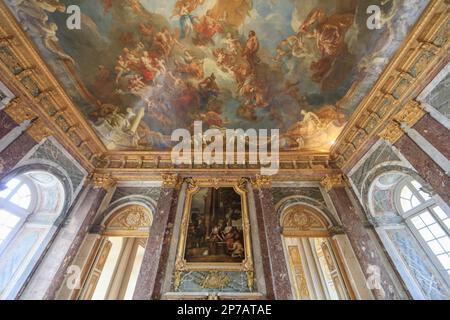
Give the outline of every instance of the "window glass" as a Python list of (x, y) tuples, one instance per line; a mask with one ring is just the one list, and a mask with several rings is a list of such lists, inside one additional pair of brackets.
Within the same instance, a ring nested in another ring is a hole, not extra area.
[(4, 240), (9, 236), (12, 231), (20, 221), (20, 218), (3, 209), (0, 209), (0, 246)]
[[(6, 182), (6, 188), (0, 192), (0, 299), (8, 299), (15, 296), (25, 280), (33, 266), (33, 262), (38, 260), (36, 254), (47, 245), (47, 236), (61, 213), (64, 203), (65, 195), (64, 188), (60, 180), (53, 175), (43, 171), (34, 171), (22, 174)], [(39, 229), (28, 227), (31, 214), (34, 221), (39, 221), (40, 225)], [(12, 282), (15, 286), (9, 286)]]
[(10, 201), (14, 204), (22, 208), (23, 209), (28, 209), (31, 203), (31, 193), (30, 189), (27, 184), (22, 184), (21, 186), (14, 194), (11, 198)]
[(6, 199), (19, 184), (20, 182), (21, 181), (17, 179), (13, 179), (6, 183), (6, 189), (0, 192), (0, 198), (4, 198)]

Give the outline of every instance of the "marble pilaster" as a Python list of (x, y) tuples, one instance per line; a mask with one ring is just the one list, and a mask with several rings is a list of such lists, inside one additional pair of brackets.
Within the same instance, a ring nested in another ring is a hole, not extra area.
[(450, 188), (450, 178), (421, 148), (407, 135), (403, 135), (394, 145), (411, 164), (416, 169), (419, 174), (446, 203), (450, 205), (450, 194), (448, 191)]
[(450, 133), (448, 129), (428, 114), (426, 114), (412, 127), (417, 131), (448, 159), (450, 159), (450, 146), (449, 142), (450, 137)]
[(256, 207), (258, 219), (258, 224), (260, 231), (261, 246), (263, 254), (267, 251), (267, 258), (264, 259), (265, 266), (264, 273), (271, 275), (270, 279), (266, 279), (268, 297), (278, 300), (289, 300), (293, 299), (291, 286), (283, 246), (281, 234), (281, 229), (276, 212), (274, 207), (271, 189), (267, 186), (262, 186), (254, 190)]
[(146, 300), (159, 299), (161, 295), (166, 267), (168, 262), (170, 245), (172, 234), (172, 229), (176, 214), (177, 202), (179, 191), (175, 186), (168, 187), (166, 185), (162, 190), (159, 198), (157, 208), (150, 231), (140, 272), (133, 298), (135, 300)]
[(17, 125), (13, 119), (5, 112), (0, 110), (0, 139), (7, 135), (10, 131), (16, 127)]
[(15, 141), (7, 146), (0, 154), (0, 179), (2, 179), (32, 148), (36, 145), (36, 141), (27, 133), (22, 133)]
[[(354, 196), (351, 190), (344, 186), (332, 186), (328, 192), (330, 197), (341, 221), (342, 225), (364, 274), (365, 280), (374, 280), (379, 283), (369, 287), (375, 299), (397, 300), (405, 298), (404, 294), (398, 292), (399, 280), (391, 278), (396, 276), (391, 270), (387, 269), (385, 264), (386, 258), (380, 250), (364, 225), (361, 214), (358, 210), (363, 210), (357, 206), (357, 201), (352, 201), (350, 197)], [(379, 274), (375, 271), (379, 269)]]

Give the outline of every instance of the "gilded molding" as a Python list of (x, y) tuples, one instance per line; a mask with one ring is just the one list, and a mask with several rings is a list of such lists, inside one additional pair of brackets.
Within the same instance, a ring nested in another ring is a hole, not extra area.
[[(254, 290), (254, 267), (251, 240), (250, 221), (248, 207), (248, 197), (247, 190), (242, 189), (243, 179), (238, 177), (234, 178), (215, 178), (203, 177), (201, 178), (187, 178), (184, 180), (188, 186), (181, 224), (179, 239), (175, 264), (174, 279), (174, 287), (177, 291), (181, 284), (182, 277), (183, 273), (193, 271), (207, 271), (211, 272), (228, 271), (239, 271), (247, 273), (247, 284), (250, 291)], [(185, 256), (185, 251), (189, 225), (192, 199), (194, 194), (198, 191), (200, 187), (233, 187), (236, 192), (240, 195), (242, 203), (242, 218), (244, 238), (245, 259), (240, 263), (223, 262), (207, 263), (196, 262), (196, 263), (186, 261)], [(217, 284), (219, 279), (213, 275), (214, 278), (209, 278), (205, 285)]]

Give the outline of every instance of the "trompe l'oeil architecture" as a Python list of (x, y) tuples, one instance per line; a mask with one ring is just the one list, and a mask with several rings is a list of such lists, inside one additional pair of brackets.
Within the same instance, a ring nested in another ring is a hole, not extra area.
[[(85, 1), (75, 4), (68, 0), (0, 1), (0, 299), (61, 299), (65, 300), (114, 299), (300, 299), (308, 300), (409, 299), (450, 299), (450, 127), (449, 2), (442, 0), (358, 1), (288, 0), (169, 0)], [(198, 135), (195, 124), (203, 126)]]

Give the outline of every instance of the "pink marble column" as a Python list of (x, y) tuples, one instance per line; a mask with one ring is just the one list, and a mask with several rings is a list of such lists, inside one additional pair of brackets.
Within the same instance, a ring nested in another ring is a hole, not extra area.
[(359, 214), (357, 210), (364, 210), (360, 207), (355, 207), (356, 201), (352, 201), (349, 197), (355, 197), (350, 189), (343, 187), (334, 187), (329, 191), (329, 195), (341, 220), (344, 231), (347, 235), (364, 274), (367, 279), (371, 279), (374, 275), (372, 266), (378, 267), (380, 272), (380, 279), (381, 289), (371, 288), (372, 293), (376, 299), (396, 300), (404, 298), (395, 290), (396, 286), (391, 277), (397, 277), (391, 273), (393, 272), (385, 267), (384, 261), (386, 261), (386, 257), (381, 256), (381, 253), (366, 229), (361, 218), (361, 211)]
[(449, 144), (450, 137), (450, 133), (448, 129), (428, 114), (426, 114), (412, 127), (417, 131), (435, 147), (439, 151), (450, 160), (450, 142)]
[(403, 156), (409, 161), (419, 174), (446, 203), (450, 205), (450, 179), (436, 163), (412, 140), (409, 136), (405, 134), (395, 143), (395, 147), (399, 149)]
[(150, 231), (150, 235), (147, 244), (141, 268), (133, 298), (135, 300), (147, 300), (160, 299), (161, 295), (161, 290), (164, 279), (164, 274), (167, 264), (173, 223), (175, 219), (178, 196), (179, 191), (175, 188), (162, 188), (157, 208)]
[(13, 129), (18, 125), (8, 116), (6, 112), (2, 111), (0, 111), (0, 139), (4, 137), (7, 134)]
[(10, 170), (35, 146), (36, 142), (28, 133), (24, 132), (12, 143), (1, 152), (0, 153), (0, 159), (2, 163), (3, 170), (0, 174), (0, 179), (7, 175)]
[(291, 283), (290, 283), (287, 264), (283, 248), (281, 230), (276, 212), (274, 207), (271, 189), (264, 187), (254, 191), (255, 195), (255, 204), (258, 221), (261, 249), (263, 256), (264, 265), (263, 265), (267, 290), (267, 295), (269, 299), (284, 300), (293, 300)]

